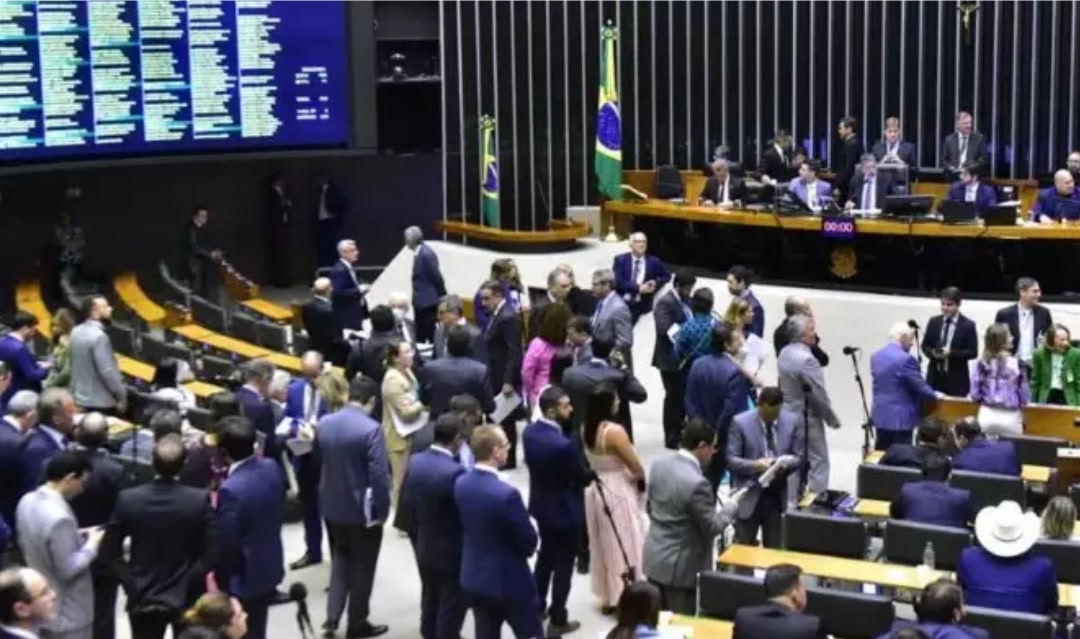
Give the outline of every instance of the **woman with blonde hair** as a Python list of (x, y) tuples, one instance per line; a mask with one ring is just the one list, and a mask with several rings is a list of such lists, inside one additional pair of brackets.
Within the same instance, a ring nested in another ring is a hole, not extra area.
[(392, 484), (391, 501), (396, 505), (412, 445), (412, 436), (423, 424), (416, 423), (423, 417), (425, 408), (420, 400), (420, 385), (412, 370), (415, 353), (410, 343), (395, 339), (389, 344), (384, 361), (386, 369), (381, 388), (382, 404), (382, 427), (386, 441), (391, 468)]
[(69, 345), (70, 335), (76, 323), (76, 316), (70, 309), (60, 308), (51, 320), (51, 358), (53, 362), (53, 367), (44, 381), (44, 387), (67, 387), (71, 380), (71, 369), (70, 354), (68, 349)]
[[(240, 639), (248, 633), (248, 616), (238, 599), (223, 593), (205, 593), (183, 615), (182, 624), (187, 629), (179, 635), (181, 639), (188, 637), (217, 637), (221, 639)], [(133, 631), (133, 635), (138, 639), (139, 633)]]
[(1023, 435), (1022, 420), (1022, 409), (1030, 402), (1030, 389), (1026, 373), (1016, 357), (1011, 354), (1013, 340), (1008, 325), (1001, 323), (995, 323), (986, 329), (983, 354), (969, 364), (971, 384), (969, 398), (980, 405), (976, 418), (985, 433), (992, 436), (1003, 435)]
[(722, 319), (736, 331), (743, 334), (744, 338), (742, 345), (735, 357), (753, 383), (757, 384), (757, 376), (763, 366), (769, 351), (769, 347), (763, 339), (754, 333), (744, 330), (754, 321), (754, 308), (746, 298), (734, 297), (729, 305)]
[(1068, 541), (1072, 539), (1077, 518), (1077, 509), (1071, 498), (1059, 495), (1052, 498), (1043, 512), (1040, 525), (1042, 538), (1052, 540)]

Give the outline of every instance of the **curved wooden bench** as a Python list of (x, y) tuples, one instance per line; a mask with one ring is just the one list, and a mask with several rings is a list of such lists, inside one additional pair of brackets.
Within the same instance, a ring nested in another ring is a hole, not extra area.
[(17, 309), (32, 315), (38, 320), (38, 332), (47, 340), (51, 335), (51, 314), (41, 295), (41, 286), (39, 280), (28, 280), (18, 283), (16, 290), (16, 305)]
[(169, 328), (189, 323), (193, 320), (188, 309), (175, 305), (161, 306), (149, 298), (141, 288), (134, 273), (125, 273), (113, 277), (113, 287), (122, 302), (150, 326), (157, 328)]
[(471, 244), (502, 251), (531, 252), (545, 252), (555, 250), (565, 250), (573, 247), (578, 240), (589, 237), (591, 229), (588, 223), (578, 220), (550, 220), (550, 229), (533, 231), (518, 231), (495, 228), (476, 223), (449, 220), (436, 222), (436, 229), (449, 235), (469, 240)]

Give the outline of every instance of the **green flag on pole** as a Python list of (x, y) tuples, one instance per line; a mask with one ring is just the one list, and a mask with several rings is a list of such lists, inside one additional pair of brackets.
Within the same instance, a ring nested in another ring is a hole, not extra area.
[(496, 139), (496, 120), (486, 115), (481, 118), (481, 172), (482, 178), (481, 189), (482, 211), (483, 220), (485, 225), (495, 227), (500, 227), (498, 165)]
[(594, 158), (594, 167), (599, 191), (606, 199), (615, 200), (621, 199), (622, 168), (621, 145), (621, 127), (616, 78), (617, 66), (615, 51), (617, 32), (610, 22), (601, 29), (601, 45), (598, 108), (596, 123), (596, 144)]

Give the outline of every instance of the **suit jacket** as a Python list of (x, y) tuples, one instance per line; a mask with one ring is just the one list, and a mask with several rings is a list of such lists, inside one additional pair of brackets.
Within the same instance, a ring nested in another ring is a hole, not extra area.
[(753, 310), (753, 320), (743, 328), (744, 335), (748, 335), (753, 334), (764, 339), (765, 312), (762, 304), (752, 291), (747, 290), (744, 295), (744, 299), (750, 304)]
[(909, 620), (896, 620), (889, 632), (882, 635), (876, 639), (891, 639), (895, 633), (906, 628), (916, 628), (920, 630), (931, 639), (990, 639), (990, 635), (986, 629), (957, 624), (919, 623)]
[[(914, 144), (904, 140), (899, 140), (897, 145), (896, 156), (909, 167), (909, 180), (912, 176), (911, 171), (917, 170), (917, 163)], [(884, 158), (888, 151), (887, 145), (885, 140), (881, 139), (874, 143), (871, 151), (879, 162)]]
[[(207, 491), (183, 485), (175, 480), (156, 478), (150, 482), (120, 492), (101, 550), (102, 559), (109, 562), (124, 588), (128, 602), (128, 610), (136, 611), (150, 607), (161, 606), (173, 611), (182, 611), (192, 604), (205, 590), (205, 575), (217, 561), (216, 520)], [(131, 538), (130, 559), (124, 560), (123, 543), (126, 538)]]
[[(804, 405), (809, 405), (808, 415), (810, 427), (820, 427), (826, 424), (835, 428), (840, 426), (839, 420), (832, 408), (830, 399), (825, 388), (823, 368), (805, 343), (797, 342), (786, 345), (778, 357), (778, 384), (784, 398), (782, 411), (794, 416), (798, 428), (802, 428)], [(803, 391), (803, 383), (809, 384), (811, 392)]]
[(733, 176), (729, 175), (727, 187), (726, 200), (721, 193), (722, 182), (714, 175), (708, 178), (699, 195), (699, 201), (703, 201), (707, 200), (717, 204), (726, 201), (734, 202), (743, 200), (746, 196), (747, 192), (747, 188), (744, 180)]
[(402, 488), (401, 508), (410, 510), (402, 517), (411, 524), (409, 532), (413, 542), (418, 565), (423, 569), (432, 569), (456, 577), (460, 571), (462, 548), (462, 525), (454, 493), (455, 482), (465, 471), (459, 462), (440, 450), (430, 448), (410, 457)]
[(679, 298), (675, 291), (671, 290), (664, 293), (656, 300), (653, 311), (656, 334), (652, 364), (662, 372), (677, 372), (679, 368), (679, 358), (675, 355), (673, 339), (667, 334), (673, 325), (681, 325), (691, 317), (691, 313), (687, 304)]
[(727, 431), (734, 416), (746, 410), (749, 406), (749, 383), (735, 361), (729, 357), (712, 354), (697, 358), (692, 365), (687, 379), (684, 400), (686, 418), (703, 418), (718, 434)]
[(124, 487), (124, 470), (122, 465), (110, 456), (104, 448), (84, 451), (91, 463), (91, 471), (83, 484), (83, 492), (71, 500), (70, 504), (80, 528), (106, 525), (111, 518), (119, 492)]
[(20, 455), (21, 461), (22, 493), (34, 491), (39, 485), (43, 477), (43, 470), (47, 461), (63, 449), (50, 434), (46, 432), (39, 426), (34, 426), (23, 439)]
[(493, 393), (500, 393), (504, 384), (508, 384), (519, 392), (521, 388), (521, 366), (523, 358), (521, 336), (521, 322), (519, 314), (512, 309), (508, 300), (490, 320), (484, 333), (489, 381)]
[(421, 385), (421, 395), (425, 404), (429, 407), (431, 420), (449, 411), (449, 404), (452, 397), (463, 393), (471, 395), (478, 400), (484, 414), (490, 414), (494, 409), (494, 400), (492, 387), (488, 379), (488, 371), (485, 365), (470, 358), (447, 357), (427, 363), (419, 374)]
[(617, 294), (613, 293), (599, 303), (592, 318), (593, 338), (613, 342), (616, 349), (620, 350), (625, 355), (630, 355), (633, 343), (633, 317), (627, 303)]
[(456, 478), (454, 496), (459, 511), (463, 537), (460, 584), (468, 594), (498, 600), (515, 602), (522, 605), (532, 602), (538, 605), (536, 586), (528, 561), (537, 549), (538, 537), (518, 490), (500, 479), (496, 473), (479, 467)]
[[(966, 159), (966, 166), (973, 167), (984, 165), (988, 162), (986, 143), (983, 134), (977, 131), (973, 131), (968, 135)], [(941, 164), (947, 169), (958, 171), (962, 168), (960, 164), (959, 136), (955, 131), (945, 137), (941, 154)]]
[(730, 523), (729, 518), (716, 509), (713, 491), (698, 462), (680, 451), (667, 453), (651, 464), (647, 486), (647, 502), (646, 507), (650, 522), (643, 549), (643, 572), (648, 579), (665, 586), (680, 588), (696, 588), (698, 572), (714, 569), (714, 540)]
[(390, 475), (385, 438), (380, 423), (356, 405), (349, 405), (344, 408), (323, 418), (319, 423), (316, 435), (315, 446), (321, 459), (321, 475), (319, 488), (320, 508), (324, 518), (331, 522), (367, 525), (376, 522), (385, 522), (390, 509)]
[(529, 511), (541, 529), (578, 529), (584, 520), (584, 501), (583, 490), (586, 484), (585, 464), (572, 440), (563, 431), (560, 425), (545, 421), (536, 421), (526, 427), (522, 436), (525, 460), (529, 470)]
[(325, 299), (315, 298), (301, 307), (301, 315), (304, 327), (308, 334), (310, 347), (314, 350), (323, 354), (324, 358), (338, 365), (344, 364), (346, 347), (342, 335), (342, 329), (334, 312), (331, 302)]
[(27, 344), (12, 334), (0, 338), (0, 362), (4, 362), (11, 372), (11, 379), (9, 387), (0, 397), (0, 406), (5, 406), (14, 394), (20, 390), (29, 390), (40, 393), (42, 389), (42, 382), (48, 375), (48, 370), (40, 367)]
[(899, 519), (934, 525), (964, 528), (974, 519), (975, 513), (972, 508), (969, 491), (952, 488), (942, 482), (926, 480), (904, 484), (899, 494), (890, 505), (890, 516), (894, 519)]
[[(996, 189), (992, 186), (981, 181), (976, 184), (975, 200), (974, 200), (976, 215), (981, 217), (982, 213), (991, 207), (997, 204), (998, 199)], [(947, 195), (946, 200), (956, 202), (962, 202), (966, 201), (966, 185), (961, 182), (956, 182), (951, 185)]]
[(802, 202), (811, 207), (821, 206), (824, 201), (832, 197), (832, 186), (826, 181), (819, 179), (816, 180), (816, 202), (809, 202), (808, 189), (806, 183), (801, 179), (791, 180), (788, 187), (788, 191)]
[[(615, 291), (624, 300), (628, 310), (632, 308), (640, 315), (651, 309), (655, 292), (651, 294), (639, 293), (639, 287), (633, 276), (633, 263), (632, 254), (628, 252), (615, 256), (612, 267), (615, 277)], [(671, 275), (660, 259), (650, 255), (643, 256), (644, 277), (642, 281), (655, 281), (656, 285), (655, 291), (659, 291), (671, 279)], [(625, 346), (620, 340), (627, 340), (625, 344), (632, 344), (632, 325), (631, 323), (629, 336), (617, 329), (614, 335), (617, 347), (623, 348)], [(610, 304), (602, 302), (599, 306), (606, 307), (599, 310), (601, 320), (605, 322), (616, 309)], [(596, 322), (594, 322), (594, 337), (602, 337), (596, 331)]]
[(1014, 558), (997, 558), (981, 547), (973, 546), (962, 551), (956, 572), (956, 580), (962, 588), (966, 605), (1044, 615), (1054, 615), (1058, 612), (1059, 592), (1053, 561), (1030, 551)]
[(975, 323), (964, 315), (958, 313), (955, 317), (955, 324), (948, 357), (940, 361), (933, 357), (934, 350), (943, 347), (942, 334), (944, 319), (943, 315), (937, 315), (929, 319), (922, 337), (921, 349), (929, 362), (927, 369), (927, 381), (932, 388), (953, 397), (967, 397), (970, 388), (969, 371), (969, 361), (977, 357), (979, 346)]
[(22, 456), (24, 436), (6, 421), (0, 420), (0, 516), (10, 527), (14, 527), (16, 505), (24, 493), (25, 482), (22, 473)]
[(826, 639), (828, 636), (820, 619), (816, 616), (798, 612), (781, 605), (770, 602), (759, 606), (739, 608), (736, 613), (732, 639), (770, 639), (783, 637), (785, 639)]
[[(308, 408), (305, 402), (305, 391), (308, 386), (307, 379), (296, 379), (288, 386), (283, 416), (301, 421), (305, 418)], [(325, 400), (317, 395), (317, 391), (312, 385), (311, 392), (316, 394), (314, 410), (312, 418), (316, 422), (328, 413)]]
[(574, 410), (571, 420), (572, 432), (580, 435), (589, 395), (601, 385), (610, 385), (615, 388), (620, 401), (619, 409), (616, 419), (632, 435), (632, 424), (630, 410), (630, 403), (644, 403), (647, 399), (647, 390), (630, 370), (615, 368), (603, 360), (592, 359), (585, 363), (572, 366), (563, 373), (562, 386), (569, 396)]
[[(895, 189), (892, 175), (886, 172), (877, 172), (874, 177), (875, 204), (875, 208), (880, 209), (884, 208), (886, 201), (886, 197), (893, 194)], [(861, 208), (862, 191), (865, 180), (861, 170), (857, 170), (852, 178), (847, 190), (847, 200), (854, 203), (856, 209)]]
[(437, 255), (433, 249), (425, 243), (420, 243), (415, 252), (412, 273), (412, 291), (413, 305), (417, 308), (428, 308), (437, 306), (441, 298), (447, 294)]
[(75, 327), (70, 335), (69, 349), (71, 364), (71, 392), (77, 405), (81, 407), (100, 408), (113, 408), (126, 399), (126, 390), (110, 340), (101, 323), (93, 320), (87, 320)]
[[(1053, 354), (1045, 345), (1036, 349), (1032, 361), (1031, 392), (1033, 401), (1040, 403), (1047, 403), (1053, 381)], [(1080, 349), (1070, 346), (1063, 355), (1061, 378), (1061, 386), (1068, 406), (1080, 406)]]
[(220, 553), (215, 572), (218, 587), (241, 598), (264, 596), (274, 592), (284, 575), (284, 562), (281, 535), (284, 513), (284, 478), (278, 463), (272, 460), (252, 457), (242, 461), (231, 471), (218, 492), (216, 523)]
[(93, 589), (90, 565), (96, 553), (84, 547), (78, 531), (78, 524), (70, 507), (61, 495), (47, 486), (42, 486), (24, 495), (17, 508), (16, 519), (19, 545), (27, 566), (41, 572), (56, 595), (56, 617), (45, 624), (45, 628), (56, 633), (84, 630), (88, 633), (94, 616)]
[(346, 366), (346, 377), (351, 380), (359, 373), (380, 383), (385, 375), (385, 368), (383, 364), (387, 348), (395, 340), (400, 339), (394, 331), (380, 332), (373, 331), (367, 339), (361, 340), (354, 344), (349, 354)]
[(246, 387), (241, 387), (235, 391), (235, 395), (242, 408), (242, 414), (251, 421), (257, 432), (265, 435), (264, 454), (267, 458), (278, 460), (280, 449), (276, 442), (275, 429), (278, 422), (275, 418), (273, 408), (270, 402), (264, 399), (256, 392)]
[[(788, 326), (789, 318), (785, 318), (781, 323), (774, 331), (773, 337), (774, 349), (778, 357), (781, 352), (790, 342), (788, 334)], [(811, 348), (812, 354), (819, 363), (821, 367), (827, 367), (830, 360), (828, 354), (820, 348), (820, 336), (815, 339), (815, 343)]]
[(199, 275), (203, 273), (208, 273), (212, 271), (212, 249), (207, 242), (208, 232), (206, 226), (200, 227), (189, 221), (185, 233), (184, 255), (186, 274), (192, 281)]
[(348, 329), (359, 330), (367, 314), (366, 296), (359, 290), (359, 279), (354, 277), (353, 266), (347, 263), (342, 259), (338, 259), (332, 267), (329, 275), (332, 285), (331, 302), (339, 327)]
[[(1019, 309), (1017, 304), (1010, 305), (998, 310), (995, 316), (995, 323), (1003, 323), (1008, 325), (1012, 338), (1013, 349), (1009, 352), (1015, 355), (1020, 344)], [(1050, 310), (1042, 305), (1036, 304), (1033, 308), (1033, 326), (1034, 350), (1038, 349), (1040, 340), (1052, 329), (1053, 322)]]
[(969, 442), (967, 446), (953, 456), (952, 461), (952, 469), (1005, 475), (1019, 477), (1023, 471), (1013, 442), (1004, 440), (993, 441), (983, 437), (979, 437)]
[(786, 153), (786, 157), (782, 157), (777, 150), (775, 145), (769, 145), (762, 155), (760, 170), (761, 173), (771, 178), (780, 182), (786, 182), (792, 180), (797, 174), (798, 167), (792, 167), (790, 163), (793, 157), (793, 151), (789, 149)]
[[(837, 146), (834, 158), (833, 166), (836, 177), (836, 184), (838, 189), (849, 189), (858, 167), (863, 153), (863, 144), (858, 135), (852, 135)], [(847, 191), (841, 194), (850, 200), (850, 195)]]
[(880, 430), (911, 431), (921, 422), (925, 406), (936, 401), (936, 394), (923, 378), (916, 359), (895, 343), (891, 342), (871, 355), (872, 399), (872, 419), (875, 427)]
[[(743, 519), (751, 517), (764, 488), (756, 481), (761, 474), (756, 467), (756, 460), (767, 457), (763, 423), (756, 408), (736, 415), (733, 419), (727, 443), (727, 464), (732, 476), (733, 489), (749, 488), (739, 504), (739, 517)], [(802, 431), (795, 428), (794, 422), (788, 415), (781, 415), (774, 423), (775, 449), (772, 456), (792, 455), (801, 459), (803, 448)], [(770, 488), (777, 488), (781, 497), (780, 503), (786, 503), (787, 482), (782, 478), (797, 469), (796, 465), (785, 469), (781, 475), (771, 481)]]
[[(466, 322), (464, 326), (471, 336), (469, 358), (482, 362), (486, 361), (484, 343), (484, 336), (481, 330), (474, 324)], [(435, 328), (434, 334), (433, 355), (436, 360), (447, 356), (446, 346), (448, 330), (441, 322), (437, 322)], [(535, 311), (530, 314), (530, 323), (536, 314)]]

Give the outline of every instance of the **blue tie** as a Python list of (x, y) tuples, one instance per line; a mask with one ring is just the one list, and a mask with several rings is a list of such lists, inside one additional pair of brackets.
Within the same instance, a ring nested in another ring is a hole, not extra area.
[(870, 204), (871, 192), (873, 181), (869, 179), (864, 182), (861, 207), (864, 211), (871, 208)]

